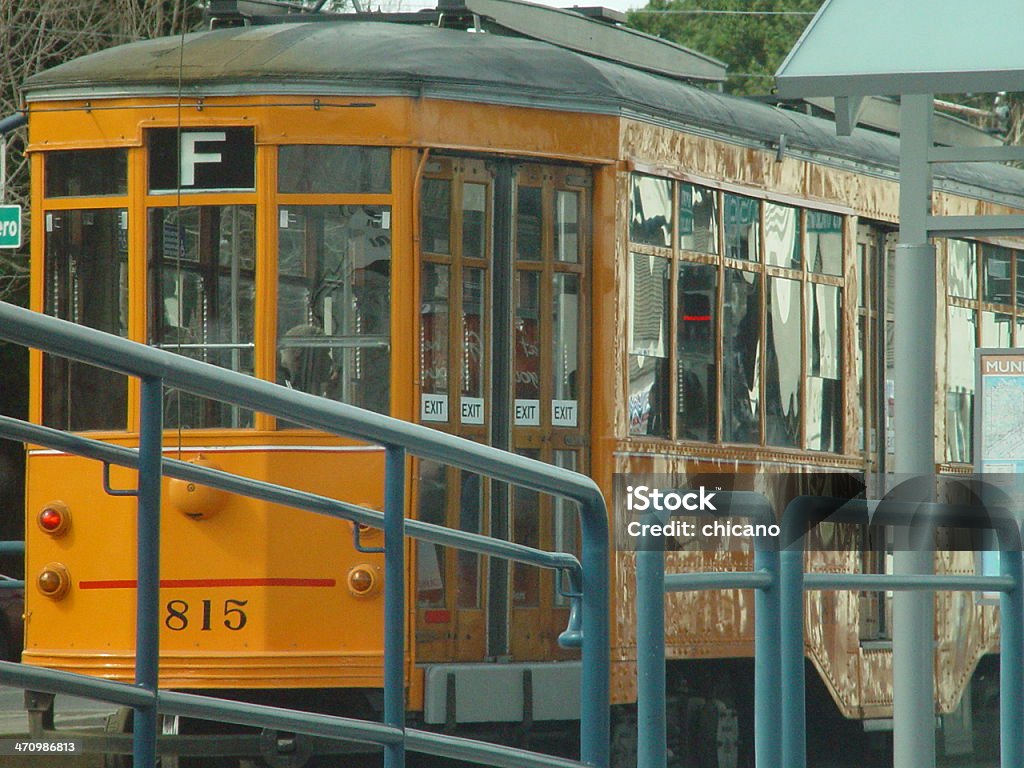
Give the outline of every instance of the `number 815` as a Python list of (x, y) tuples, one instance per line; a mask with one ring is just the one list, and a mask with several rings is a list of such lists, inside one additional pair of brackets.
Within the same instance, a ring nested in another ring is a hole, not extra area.
[[(194, 615), (190, 620), (189, 611), (192, 606), (185, 600), (176, 599), (167, 602), (164, 624), (169, 630), (177, 632), (186, 630), (192, 621), (198, 621)], [(225, 599), (217, 618), (228, 630), (235, 631), (243, 629), (247, 622), (247, 616), (243, 609), (247, 604), (248, 600)], [(201, 604), (202, 611), (200, 631), (211, 631), (214, 619), (214, 601), (209, 599), (202, 599)]]

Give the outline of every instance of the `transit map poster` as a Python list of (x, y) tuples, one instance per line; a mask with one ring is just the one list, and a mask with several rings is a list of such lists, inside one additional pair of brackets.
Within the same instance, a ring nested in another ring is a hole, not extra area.
[(975, 416), (974, 460), (976, 473), (1024, 476), (1024, 349), (978, 349), (976, 357), (976, 391), (978, 399)]
[[(976, 376), (973, 453), (975, 473), (1008, 495), (1014, 508), (1010, 512), (1020, 523), (1024, 506), (1024, 349), (1004, 349), (982, 348), (976, 351)], [(986, 551), (981, 554), (983, 575), (999, 575), (999, 551)], [(985, 595), (990, 599), (996, 595)]]

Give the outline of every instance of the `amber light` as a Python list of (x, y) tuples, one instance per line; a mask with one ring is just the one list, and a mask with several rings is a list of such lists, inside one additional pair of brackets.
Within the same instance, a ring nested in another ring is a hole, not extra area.
[(347, 578), (347, 582), (350, 590), (354, 595), (362, 597), (372, 595), (379, 589), (379, 581), (376, 570), (373, 566), (367, 565), (358, 565), (350, 570)]
[(37, 586), (40, 592), (45, 596), (55, 600), (63, 598), (70, 588), (70, 577), (66, 566), (60, 563), (50, 563), (44, 567), (37, 578)]
[(64, 535), (70, 526), (70, 511), (65, 503), (58, 501), (53, 501), (44, 506), (37, 517), (37, 523), (42, 531), (56, 537)]

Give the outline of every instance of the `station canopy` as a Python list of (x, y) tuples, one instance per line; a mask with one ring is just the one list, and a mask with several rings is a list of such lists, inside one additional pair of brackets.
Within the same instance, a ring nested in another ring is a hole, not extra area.
[(784, 97), (829, 96), (851, 99), (880, 95), (1024, 91), (1024, 48), (1020, 32), (1024, 27), (1024, 2), (1019, 0), (827, 0), (776, 73), (777, 92)]

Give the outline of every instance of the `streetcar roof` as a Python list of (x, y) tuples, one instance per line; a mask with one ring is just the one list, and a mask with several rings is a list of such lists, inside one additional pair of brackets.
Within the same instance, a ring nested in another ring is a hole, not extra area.
[[(283, 95), (409, 96), (615, 115), (639, 119), (723, 139), (771, 147), (783, 134), (789, 154), (826, 163), (851, 163), (857, 170), (892, 176), (898, 167), (898, 139), (869, 130), (857, 129), (850, 138), (837, 136), (832, 122), (768, 104), (731, 96), (533, 39), (423, 26), (372, 21), (346, 21), (337, 23), (289, 23), (222, 29), (130, 43), (74, 60), (30, 77), (24, 86), (27, 100), (162, 96)], [(1024, 199), (1024, 171), (990, 163), (935, 167), (937, 185), (975, 197), (981, 189), (1019, 207)]]

